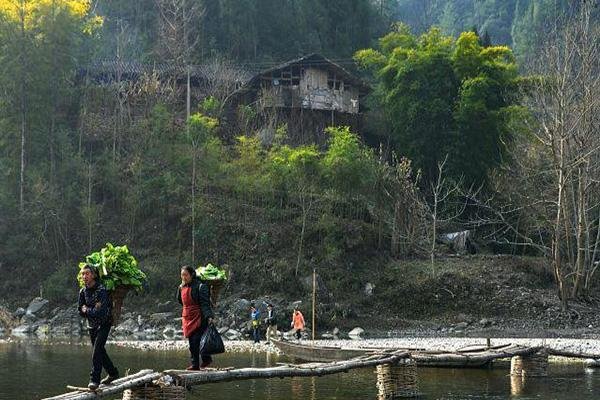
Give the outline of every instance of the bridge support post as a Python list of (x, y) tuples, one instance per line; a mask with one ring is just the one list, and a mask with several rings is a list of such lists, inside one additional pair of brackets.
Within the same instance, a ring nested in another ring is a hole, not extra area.
[(405, 398), (411, 398), (418, 397), (418, 379), (416, 362), (411, 359), (404, 359), (395, 364), (390, 364), (378, 365), (376, 368), (378, 395), (378, 400), (387, 400)]
[(167, 386), (163, 388), (156, 386), (146, 386), (146, 387), (124, 390), (122, 400), (185, 400), (186, 396), (186, 389), (182, 386)]
[(542, 350), (531, 355), (521, 356), (515, 356), (511, 358), (511, 376), (532, 377), (543, 377), (547, 376), (548, 360), (548, 354), (546, 350)]

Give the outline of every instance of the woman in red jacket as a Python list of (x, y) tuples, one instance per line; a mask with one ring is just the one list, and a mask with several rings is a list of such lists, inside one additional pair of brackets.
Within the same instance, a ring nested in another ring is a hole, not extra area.
[[(179, 303), (183, 305), (182, 318), (182, 326), (184, 337), (188, 338), (191, 357), (191, 365), (186, 368), (189, 370), (196, 370), (207, 367), (212, 361), (212, 357), (207, 354), (200, 354), (200, 344), (202, 336), (210, 324), (212, 324), (214, 315), (211, 307), (209, 287), (196, 276), (196, 271), (191, 266), (183, 266), (181, 269), (181, 278), (182, 282), (177, 291), (177, 299)], [(200, 358), (203, 360), (200, 365)]]

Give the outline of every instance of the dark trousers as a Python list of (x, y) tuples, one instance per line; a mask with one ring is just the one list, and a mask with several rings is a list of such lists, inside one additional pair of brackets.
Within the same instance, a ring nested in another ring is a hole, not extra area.
[(299, 340), (301, 339), (301, 332), (303, 332), (299, 329), (297, 329), (295, 335), (298, 341)]
[(252, 334), (253, 336), (254, 342), (256, 343), (260, 342), (260, 336), (259, 327), (254, 325)]
[(90, 381), (97, 383), (99, 383), (102, 369), (103, 367), (111, 377), (118, 375), (118, 371), (113, 364), (106, 351), (105, 346), (111, 326), (107, 325), (88, 329), (93, 348), (92, 363), (92, 369), (90, 373)]
[(192, 333), (188, 339), (189, 343), (189, 349), (191, 356), (191, 363), (194, 368), (199, 368), (200, 364), (200, 357), (203, 363), (212, 363), (212, 357), (207, 354), (200, 354), (200, 343), (203, 335), (206, 329), (206, 327), (201, 326), (201, 328)]

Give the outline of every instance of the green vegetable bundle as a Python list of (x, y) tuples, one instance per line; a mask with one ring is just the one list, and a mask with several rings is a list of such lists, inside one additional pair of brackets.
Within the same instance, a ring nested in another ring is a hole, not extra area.
[[(138, 267), (137, 261), (130, 253), (127, 246), (116, 246), (109, 243), (98, 252), (95, 252), (85, 257), (85, 262), (78, 263), (80, 270), (87, 264), (94, 266), (98, 271), (102, 283), (110, 292), (119, 286), (127, 286), (132, 288), (139, 292), (143, 289), (143, 284), (146, 279), (146, 275)], [(78, 278), (80, 286), (85, 286), (79, 273)]]
[(209, 263), (205, 267), (199, 266), (196, 271), (198, 276), (201, 280), (208, 281), (223, 281), (227, 280), (227, 276), (226, 271), (215, 266)]

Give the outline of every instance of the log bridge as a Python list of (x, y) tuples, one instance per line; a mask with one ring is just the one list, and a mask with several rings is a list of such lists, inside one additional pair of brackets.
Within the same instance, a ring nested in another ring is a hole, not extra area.
[[(142, 370), (135, 374), (116, 380), (111, 385), (101, 386), (97, 392), (78, 390), (60, 395), (43, 399), (44, 400), (92, 400), (110, 397), (123, 393), (123, 400), (139, 400), (146, 399), (159, 400), (177, 400), (184, 399), (188, 388), (197, 385), (241, 380), (256, 379), (321, 376), (347, 372), (354, 369), (385, 367), (380, 374), (382, 378), (378, 380), (378, 390), (387, 398), (398, 398), (398, 394), (416, 396), (416, 365), (409, 352), (403, 351), (390, 351), (382, 353), (367, 355), (348, 360), (325, 363), (281, 364), (273, 367), (259, 368), (244, 368), (236, 369), (232, 368), (218, 369), (208, 368), (200, 371), (168, 370), (161, 372), (156, 372), (152, 370)], [(399, 382), (405, 387), (397, 387)], [(393, 376), (394, 380), (388, 377)]]
[[(530, 347), (515, 345), (491, 346), (463, 349), (459, 351), (426, 351), (419, 349), (371, 349), (359, 356), (344, 360), (312, 362), (300, 364), (279, 364), (273, 367), (255, 368), (210, 368), (199, 371), (169, 370), (158, 372), (151, 370), (143, 370), (115, 381), (111, 385), (101, 386), (99, 390), (92, 392), (82, 388), (66, 387), (74, 391), (42, 400), (91, 400), (105, 398), (123, 394), (122, 400), (184, 400), (187, 392), (191, 386), (239, 380), (322, 376), (347, 372), (354, 369), (375, 368), (377, 380), (378, 399), (414, 398), (419, 396), (417, 366), (473, 367), (489, 366), (493, 360), (504, 359), (511, 359), (511, 382), (528, 377), (547, 377), (548, 355), (576, 358), (600, 359), (600, 355), (556, 350), (542, 346)], [(326, 356), (339, 355), (337, 351), (331, 354), (332, 348), (326, 348)]]

